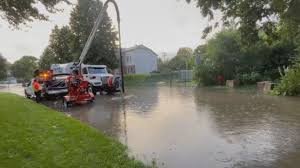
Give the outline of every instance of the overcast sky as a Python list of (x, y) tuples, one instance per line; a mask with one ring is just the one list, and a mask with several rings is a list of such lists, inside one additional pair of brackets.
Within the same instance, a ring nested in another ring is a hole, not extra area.
[[(204, 19), (201, 15), (199, 9), (192, 4), (188, 4), (183, 0), (116, 0), (119, 5), (121, 15), (122, 37), (122, 42), (124, 47), (130, 47), (137, 44), (143, 44), (152, 49), (158, 53), (164, 52), (171, 53), (175, 53), (181, 47), (190, 47), (194, 48), (204, 42), (201, 38), (203, 28), (208, 25), (207, 19)], [(22, 27), (22, 30), (12, 30), (6, 22), (0, 19), (0, 53), (8, 59), (11, 63), (24, 55), (31, 55), (39, 57), (48, 43), (50, 31), (56, 24), (60, 26), (68, 24), (69, 20), (70, 12), (73, 7), (65, 4), (60, 4), (59, 7), (64, 9), (64, 12), (50, 15), (50, 21), (46, 22), (36, 21), (30, 24), (30, 27)], [(109, 14), (115, 23), (115, 16), (112, 6), (109, 9)]]

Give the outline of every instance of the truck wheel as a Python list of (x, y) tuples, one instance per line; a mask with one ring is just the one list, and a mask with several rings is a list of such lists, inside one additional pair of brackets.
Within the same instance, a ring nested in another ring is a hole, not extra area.
[(99, 91), (94, 87), (92, 87), (92, 93), (96, 96), (97, 95), (97, 91)]

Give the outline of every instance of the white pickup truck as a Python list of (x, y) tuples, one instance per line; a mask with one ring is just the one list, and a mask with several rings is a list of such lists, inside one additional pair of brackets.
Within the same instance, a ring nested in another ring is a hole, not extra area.
[[(121, 81), (121, 77), (119, 76), (115, 76), (109, 73), (108, 73), (106, 65), (90, 65), (82, 64), (80, 67), (80, 71), (84, 79), (85, 80), (89, 82), (92, 87), (93, 93), (96, 94), (97, 92), (101, 92), (104, 91), (108, 93), (113, 93), (118, 92), (120, 91)], [(51, 71), (52, 69), (54, 74), (71, 74), (74, 66), (74, 63), (69, 63), (65, 64), (53, 64), (51, 67)]]

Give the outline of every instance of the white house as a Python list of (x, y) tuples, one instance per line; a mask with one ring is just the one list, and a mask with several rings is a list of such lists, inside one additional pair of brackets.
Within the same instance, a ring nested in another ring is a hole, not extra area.
[(158, 70), (158, 66), (157, 63), (158, 59), (158, 55), (152, 50), (148, 48), (143, 45), (136, 45), (136, 46), (129, 48), (124, 49), (122, 50), (123, 54), (124, 72), (126, 74), (148, 74), (150, 73)]

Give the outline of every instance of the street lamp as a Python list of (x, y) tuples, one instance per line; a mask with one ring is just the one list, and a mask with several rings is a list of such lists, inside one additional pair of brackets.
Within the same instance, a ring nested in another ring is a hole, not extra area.
[(120, 18), (120, 14), (118, 6), (116, 2), (114, 1), (116, 0), (107, 0), (104, 5), (105, 12), (108, 6), (108, 2), (109, 4), (110, 2), (114, 5), (117, 15), (118, 28), (119, 44), (119, 53), (120, 63), (121, 79), (122, 81), (121, 82), (122, 92), (125, 93), (124, 81), (124, 77), (123, 60), (122, 52), (121, 35)]

